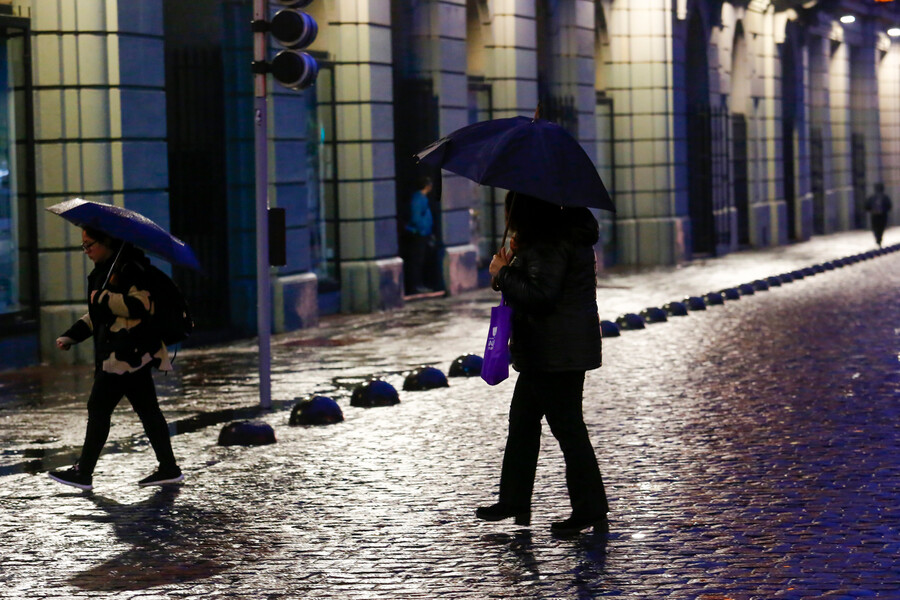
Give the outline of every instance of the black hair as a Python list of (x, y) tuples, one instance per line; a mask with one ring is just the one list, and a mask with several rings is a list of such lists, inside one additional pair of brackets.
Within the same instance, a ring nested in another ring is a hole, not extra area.
[(417, 183), (417, 190), (421, 190), (430, 185), (432, 185), (432, 181), (431, 177), (426, 175), (418, 176)]
[(588, 209), (583, 207), (562, 207), (526, 194), (515, 192), (508, 192), (505, 202), (506, 212), (510, 235), (515, 236), (516, 242), (520, 246), (543, 242), (558, 242), (572, 235), (576, 229), (586, 227), (592, 230), (584, 232), (589, 238), (594, 237), (593, 243), (595, 243), (599, 230), (596, 220)]
[(83, 229), (89, 238), (113, 250), (117, 250), (122, 245), (122, 241), (107, 234), (106, 233), (91, 227), (84, 227)]

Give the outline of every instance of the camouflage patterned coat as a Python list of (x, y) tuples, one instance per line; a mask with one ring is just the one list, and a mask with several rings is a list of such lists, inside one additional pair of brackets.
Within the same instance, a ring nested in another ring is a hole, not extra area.
[(148, 284), (149, 278), (147, 271), (149, 261), (140, 250), (125, 247), (105, 288), (101, 290), (114, 260), (97, 264), (88, 277), (88, 312), (62, 335), (76, 344), (93, 336), (96, 370), (109, 373), (122, 374), (137, 371), (148, 364), (165, 371), (172, 369), (166, 347), (150, 322), (150, 318), (154, 311), (154, 298)]

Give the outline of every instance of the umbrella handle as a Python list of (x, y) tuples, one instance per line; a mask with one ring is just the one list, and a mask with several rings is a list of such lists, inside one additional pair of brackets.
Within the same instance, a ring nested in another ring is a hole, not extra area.
[(110, 267), (109, 271), (103, 284), (100, 288), (101, 290), (105, 289), (110, 280), (112, 274), (115, 268), (117, 262), (127, 242), (123, 242), (120, 246), (112, 265)]

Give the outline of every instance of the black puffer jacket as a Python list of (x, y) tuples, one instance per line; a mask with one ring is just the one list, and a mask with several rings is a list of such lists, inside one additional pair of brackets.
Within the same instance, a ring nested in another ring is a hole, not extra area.
[(585, 210), (586, 219), (573, 227), (557, 241), (542, 241), (519, 249), (510, 265), (502, 268), (496, 280), (513, 312), (513, 321), (510, 348), (514, 368), (519, 372), (528, 371), (556, 372), (561, 371), (587, 371), (601, 366), (601, 337), (596, 296), (595, 256), (592, 247), (598, 240), (598, 222)]
[(113, 260), (96, 265), (88, 277), (88, 312), (62, 335), (62, 339), (78, 344), (93, 335), (95, 363), (98, 371), (120, 374), (137, 371), (149, 364), (161, 370), (168, 370), (172, 368), (167, 349), (150, 321), (155, 308), (155, 300), (150, 289), (149, 261), (140, 250), (128, 246), (119, 258), (112, 276), (107, 280)]

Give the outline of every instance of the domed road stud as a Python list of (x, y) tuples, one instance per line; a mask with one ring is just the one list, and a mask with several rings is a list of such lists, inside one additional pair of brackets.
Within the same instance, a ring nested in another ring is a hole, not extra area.
[(608, 320), (601, 320), (600, 327), (601, 325), (601, 334), (602, 338), (617, 337), (621, 335), (620, 328), (616, 323)]
[(446, 377), (439, 369), (428, 366), (422, 366), (411, 373), (406, 377), (403, 386), (403, 391), (421, 391), (450, 386)]
[(268, 424), (262, 421), (256, 421), (246, 420), (233, 422), (224, 426), (220, 433), (218, 440), (218, 446), (232, 446), (236, 445), (247, 446), (251, 446), (266, 445), (276, 443), (274, 429)]
[(356, 387), (353, 392), (351, 398), (351, 406), (360, 407), (391, 406), (400, 403), (398, 392), (390, 383), (379, 379), (374, 379)]
[(289, 425), (324, 425), (338, 423), (344, 420), (343, 414), (339, 406), (335, 400), (329, 397), (323, 396), (314, 396), (311, 398), (301, 400), (294, 406), (289, 419)]
[(674, 301), (668, 303), (663, 307), (666, 311), (669, 316), (688, 316), (688, 311), (687, 306), (682, 302)]
[(616, 323), (621, 329), (628, 330), (637, 330), (645, 328), (645, 320), (640, 316), (633, 313), (627, 313), (620, 316), (616, 319)]
[(683, 302), (689, 310), (694, 311), (700, 311), (708, 309), (706, 303), (701, 297), (695, 296), (686, 297)]
[(665, 322), (668, 320), (666, 311), (657, 307), (648, 307), (641, 311), (640, 315), (646, 322), (651, 323)]
[(483, 364), (483, 358), (475, 354), (467, 354), (457, 358), (450, 364), (449, 373), (449, 377), (476, 377), (480, 375)]

